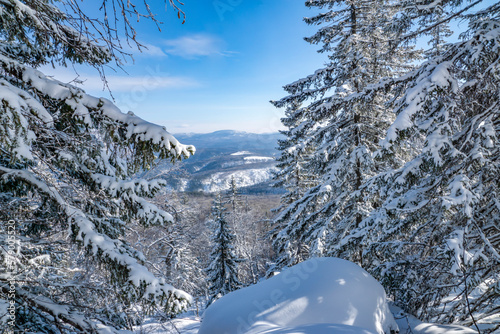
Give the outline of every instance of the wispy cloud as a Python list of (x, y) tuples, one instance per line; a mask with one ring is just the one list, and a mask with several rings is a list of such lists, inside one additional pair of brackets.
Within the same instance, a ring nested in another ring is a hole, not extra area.
[(191, 35), (185, 36), (176, 39), (166, 40), (162, 43), (167, 47), (163, 50), (168, 54), (189, 58), (204, 56), (221, 55), (227, 55), (231, 53), (223, 50), (224, 46), (224, 42), (217, 37), (205, 34), (195, 34)]
[[(158, 68), (148, 68), (144, 69), (144, 74), (136, 76), (118, 75), (105, 75), (108, 85), (112, 92), (150, 91), (170, 89), (180, 89), (200, 86), (200, 84), (196, 79), (182, 76), (171, 76), (163, 72)], [(76, 74), (73, 70), (66, 68), (57, 68), (46, 71), (47, 74), (53, 75), (54, 79), (64, 82), (69, 82), (90, 92), (103, 91), (104, 85), (99, 75), (94, 74), (88, 75), (84, 73)]]
[(123, 51), (130, 53), (135, 57), (165, 57), (169, 55), (179, 56), (185, 58), (193, 58), (217, 55), (227, 56), (237, 53), (230, 51), (224, 51), (225, 43), (222, 39), (212, 35), (199, 33), (188, 35), (174, 39), (160, 41), (155, 44), (140, 42), (142, 46), (140, 52), (135, 45), (123, 43)]
[(124, 51), (131, 54), (135, 57), (139, 56), (160, 57), (166, 57), (167, 55), (163, 49), (159, 46), (144, 42), (140, 41), (141, 46), (140, 51), (134, 43), (132, 42), (129, 43), (131, 44), (123, 43), (123, 51)]
[[(200, 86), (198, 82), (192, 78), (176, 76), (107, 76), (108, 85), (112, 91), (118, 91), (122, 92), (127, 91), (131, 91), (135, 89), (142, 89), (150, 91), (161, 89), (176, 89)], [(96, 87), (100, 84), (101, 88), (103, 84), (99, 77), (93, 77), (84, 82), (84, 88), (91, 87)]]

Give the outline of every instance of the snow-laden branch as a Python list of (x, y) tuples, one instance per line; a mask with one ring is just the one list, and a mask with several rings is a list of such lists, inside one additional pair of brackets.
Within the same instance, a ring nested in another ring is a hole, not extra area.
[[(0, 63), (5, 68), (7, 68), (18, 77), (42, 94), (64, 102), (74, 110), (74, 117), (80, 119), (89, 126), (93, 126), (95, 115), (100, 115), (121, 128), (125, 129), (125, 138), (133, 141), (137, 143), (142, 142), (147, 142), (158, 147), (160, 151), (165, 153), (166, 157), (170, 157), (174, 159), (186, 158), (194, 154), (195, 150), (194, 146), (188, 145), (183, 145), (162, 126), (148, 122), (130, 112), (126, 114), (124, 113), (110, 101), (104, 98), (97, 98), (84, 93), (82, 90), (46, 76), (41, 72), (23, 65), (16, 61), (10, 58), (0, 54)], [(51, 126), (51, 116), (39, 103), (35, 105), (33, 102), (30, 109), (35, 110), (39, 115), (45, 121), (47, 126)], [(26, 101), (34, 101), (26, 92), (16, 89), (20, 96), (27, 96)], [(91, 111), (95, 114), (91, 116)]]
[(10, 179), (15, 179), (30, 185), (35, 188), (43, 195), (48, 198), (60, 208), (70, 227), (69, 231), (76, 231), (76, 239), (81, 241), (85, 247), (90, 247), (94, 254), (100, 253), (104, 258), (108, 258), (118, 264), (127, 268), (129, 280), (135, 287), (140, 288), (142, 284), (146, 284), (145, 296), (154, 300), (166, 296), (174, 295), (177, 310), (181, 310), (191, 301), (191, 297), (187, 294), (172, 287), (172, 286), (157, 278), (142, 265), (131, 255), (129, 250), (125, 247), (121, 241), (113, 239), (106, 235), (98, 232), (95, 225), (89, 217), (81, 210), (73, 206), (64, 199), (56, 189), (37, 178), (34, 174), (26, 170), (18, 170), (0, 167), (0, 175), (3, 181)]
[[(477, 0), (469, 5), (454, 13), (435, 23), (431, 25), (412, 33), (405, 35), (400, 38), (401, 41), (403, 41), (415, 38), (420, 36), (427, 32), (428, 32), (441, 25), (449, 22), (483, 1), (484, 0)], [(420, 9), (428, 9), (431, 7), (429, 6), (426, 8), (417, 8)]]

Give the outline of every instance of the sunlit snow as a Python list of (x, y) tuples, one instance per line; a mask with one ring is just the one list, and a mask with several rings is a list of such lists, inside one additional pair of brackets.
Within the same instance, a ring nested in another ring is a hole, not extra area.
[(248, 155), (252, 154), (251, 152), (247, 151), (240, 151), (238, 152), (233, 153), (230, 155), (234, 156), (243, 155)]
[[(206, 310), (199, 334), (244, 333), (250, 334), (265, 333), (326, 333), (328, 328), (337, 328), (339, 333), (364, 333), (383, 334), (397, 329), (397, 325), (388, 307), (385, 292), (381, 285), (365, 271), (354, 263), (334, 258), (317, 258), (308, 260), (280, 273), (276, 276), (252, 286), (230, 293), (214, 303)], [(360, 332), (346, 326), (354, 326), (362, 329)]]

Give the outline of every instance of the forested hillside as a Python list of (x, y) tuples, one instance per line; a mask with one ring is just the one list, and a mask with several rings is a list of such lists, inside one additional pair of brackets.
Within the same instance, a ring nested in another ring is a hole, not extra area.
[(281, 193), (283, 189), (272, 187), (272, 177), (276, 170), (277, 140), (284, 137), (280, 133), (258, 134), (226, 130), (205, 134), (179, 134), (175, 137), (182, 141), (192, 143), (197, 149), (196, 155), (189, 159), (172, 165), (168, 160), (161, 162), (154, 168), (144, 173), (143, 177), (150, 179), (159, 178), (166, 180), (169, 188), (173, 191), (215, 193), (219, 191), (229, 190), (229, 181), (234, 178), (241, 192), (252, 194), (266, 194)]

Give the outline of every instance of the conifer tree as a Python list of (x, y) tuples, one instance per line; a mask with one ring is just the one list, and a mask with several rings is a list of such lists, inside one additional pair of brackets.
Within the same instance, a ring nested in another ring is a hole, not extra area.
[[(406, 70), (408, 61), (419, 55), (409, 47), (390, 48), (392, 40), (401, 32), (391, 25), (390, 19), (395, 11), (394, 3), (380, 0), (366, 1), (313, 0), (305, 3), (309, 7), (316, 7), (325, 11), (313, 17), (304, 19), (308, 24), (321, 26), (316, 34), (306, 40), (312, 44), (322, 44), (320, 51), (328, 55), (329, 61), (326, 67), (305, 78), (284, 87), (290, 95), (273, 103), (278, 107), (286, 107), (290, 111), (282, 123), (289, 126), (288, 138), (290, 142), (283, 145), (282, 158), (290, 166), (294, 160), (306, 166), (308, 173), (317, 176), (316, 184), (282, 210), (276, 219), (274, 237), (274, 246), (278, 253), (278, 263), (294, 263), (294, 259), (286, 259), (293, 253), (286, 250), (304, 244), (309, 248), (309, 256), (334, 255), (361, 262), (360, 246), (351, 245), (345, 246), (340, 242), (349, 231), (357, 227), (372, 209), (375, 199), (364, 195), (361, 190), (363, 184), (382, 167), (372, 157), (392, 120), (392, 114), (387, 111), (386, 104), (390, 99), (390, 95), (381, 92), (363, 93), (366, 86), (383, 78), (397, 75)], [(295, 157), (307, 157), (305, 164)], [(293, 152), (294, 158), (286, 157)], [(285, 175), (277, 176), (283, 179)]]
[(204, 229), (200, 230), (200, 224), (204, 223), (204, 219), (200, 217), (202, 215), (201, 210), (194, 201), (190, 201), (187, 195), (178, 196), (174, 193), (168, 194), (169, 211), (175, 214), (174, 216), (176, 224), (170, 232), (167, 249), (160, 255), (165, 262), (168, 281), (178, 288), (183, 290), (194, 296), (199, 297), (206, 296), (208, 287), (204, 265), (200, 253), (207, 254), (209, 247), (206, 243), (206, 233)]
[(213, 202), (212, 211), (212, 219), (210, 222), (212, 233), (211, 242), (213, 246), (210, 256), (211, 263), (206, 270), (207, 272), (209, 284), (209, 299), (207, 305), (209, 305), (227, 293), (234, 291), (242, 286), (238, 279), (238, 264), (240, 261), (236, 255), (234, 246), (235, 238), (225, 214), (226, 208), (223, 206), (227, 203), (223, 199), (222, 195), (218, 194)]
[[(126, 225), (134, 221), (146, 226), (172, 223), (171, 215), (148, 202), (145, 198), (152, 197), (165, 183), (156, 180), (146, 181), (132, 177), (137, 171), (152, 166), (158, 158), (181, 159), (194, 153), (194, 147), (182, 145), (162, 127), (146, 122), (132, 113), (124, 114), (108, 100), (87, 95), (83, 90), (44, 75), (36, 68), (51, 62), (60, 64), (83, 63), (101, 69), (111, 61), (120, 62), (119, 31), (108, 22), (118, 15), (125, 21), (125, 34), (132, 38), (129, 14), (140, 14), (130, 2), (112, 1), (122, 13), (107, 13), (103, 21), (87, 18), (74, 1), (62, 1), (60, 8), (73, 9), (73, 13), (66, 13), (47, 0), (29, 1), (3, 1), (0, 5), (0, 183), (0, 261), (7, 270), (0, 273), (0, 304), (15, 302), (15, 322), (1, 323), (0, 327), (22, 332), (53, 333), (95, 333), (100, 331), (115, 332), (120, 328), (130, 328), (132, 307), (141, 303), (145, 310), (160, 307), (172, 315), (187, 307), (190, 297), (152, 274), (144, 265), (144, 256), (124, 241)], [(103, 9), (110, 8), (111, 2), (105, 2)], [(154, 18), (146, 12), (143, 16)]]
[(499, 149), (500, 113), (499, 104), (500, 4), (496, 3), (483, 10), (462, 16), (469, 21), (469, 29), (462, 37), (462, 41), (452, 44), (444, 51), (437, 53), (413, 72), (395, 82), (405, 86), (404, 93), (399, 97), (396, 109), (397, 117), (389, 130), (383, 146), (385, 156), (396, 156), (412, 143), (415, 137), (422, 137), (422, 144), (403, 166), (377, 180), (378, 193), (384, 194), (382, 204), (352, 233), (352, 237), (363, 235), (371, 245), (365, 255), (373, 273), (379, 276), (399, 305), (426, 320), (463, 324), (469, 326), (490, 322), (489, 332), (499, 328), (498, 324), (491, 323), (500, 306), (500, 258), (499, 164)]
[(233, 174), (229, 183), (229, 188), (227, 192), (228, 200), (231, 207), (232, 212), (235, 213), (237, 212), (235, 211), (239, 211), (239, 207), (241, 204), (241, 198), (239, 190), (235, 179)]
[[(300, 108), (300, 103), (290, 103), (285, 112), (286, 117), (282, 119), (282, 123), (289, 129), (280, 131), (286, 138), (278, 140), (278, 149), (282, 154), (277, 158), (277, 170), (273, 178), (275, 182), (273, 186), (286, 190), (286, 193), (281, 197), (280, 206), (273, 211), (280, 212), (299, 199), (305, 194), (307, 190), (317, 185), (315, 174), (307, 168), (311, 158), (312, 148), (302, 146), (307, 133), (306, 127), (302, 126), (311, 123), (306, 122), (308, 114), (306, 108)], [(283, 267), (290, 267), (305, 260), (309, 257), (308, 245), (299, 240), (290, 240), (285, 232), (288, 221), (287, 216), (281, 215), (276, 218), (273, 222), (270, 236), (274, 243), (275, 252), (277, 253), (277, 262), (272, 265), (269, 269), (269, 275)]]

